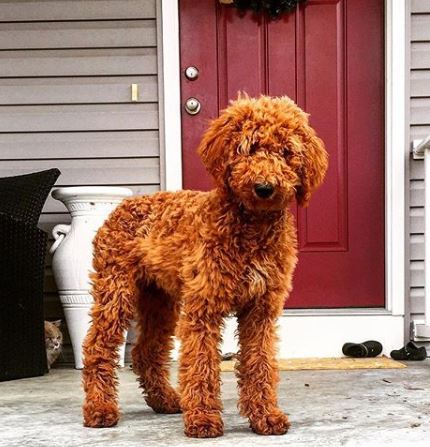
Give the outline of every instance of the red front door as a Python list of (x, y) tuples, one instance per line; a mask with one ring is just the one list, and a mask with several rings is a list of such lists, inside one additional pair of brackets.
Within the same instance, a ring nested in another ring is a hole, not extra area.
[[(240, 15), (236, 9), (219, 4), (219, 0), (180, 0), (181, 71), (182, 104), (192, 96), (201, 102), (201, 111), (196, 116), (182, 112), (183, 181), (186, 189), (209, 189), (211, 182), (195, 151), (208, 120), (216, 116), (241, 89), (249, 94), (289, 95), (311, 116), (311, 123), (325, 142), (330, 156), (330, 167), (325, 183), (312, 199), (309, 208), (297, 210), (295, 205), (300, 246), (299, 262), (295, 275), (293, 292), (286, 304), (287, 308), (350, 307), (383, 307), (385, 298), (384, 277), (384, 18), (383, 0), (310, 0), (295, 12), (275, 21), (250, 14)], [(187, 80), (184, 71), (189, 66), (197, 67), (200, 75), (194, 80)]]

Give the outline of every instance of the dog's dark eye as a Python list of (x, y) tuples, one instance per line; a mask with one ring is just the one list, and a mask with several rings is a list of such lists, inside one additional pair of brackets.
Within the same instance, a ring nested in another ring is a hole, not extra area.
[(255, 153), (257, 151), (258, 147), (257, 143), (251, 143), (249, 149), (249, 155), (251, 155)]
[(284, 148), (282, 154), (283, 152), (283, 155), (286, 159), (290, 154), (291, 153), (289, 149), (289, 148)]

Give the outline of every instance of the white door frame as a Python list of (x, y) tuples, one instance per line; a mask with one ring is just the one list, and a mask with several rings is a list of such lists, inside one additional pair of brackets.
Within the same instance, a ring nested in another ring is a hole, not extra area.
[[(386, 191), (385, 210), (386, 219), (385, 234), (386, 260), (386, 307), (381, 309), (287, 310), (280, 320), (280, 355), (290, 357), (323, 356), (340, 355), (342, 343), (348, 340), (357, 341), (372, 338), (380, 340), (385, 348), (385, 354), (404, 343), (404, 323), (406, 292), (405, 275), (406, 262), (405, 239), (405, 198), (406, 162), (409, 152), (406, 140), (406, 29), (407, 9), (406, 0), (385, 0), (386, 77), (385, 139), (386, 143), (385, 164)], [(163, 187), (168, 190), (182, 189), (181, 117), (180, 88), (180, 61), (178, 0), (157, 0), (160, 56), (159, 60), (160, 126), (160, 139), (164, 149), (162, 160), (164, 178)], [(233, 321), (228, 321), (224, 338), (227, 351), (235, 348), (233, 333), (235, 325)]]

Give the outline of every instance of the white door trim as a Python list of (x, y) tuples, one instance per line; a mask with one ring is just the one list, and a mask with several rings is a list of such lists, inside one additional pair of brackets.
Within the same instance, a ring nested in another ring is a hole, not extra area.
[(178, 0), (157, 0), (157, 41), (158, 49), (159, 113), (159, 121), (161, 165), (161, 188), (168, 190), (178, 190), (182, 188), (181, 114), (180, 75), (179, 13)]
[[(375, 326), (374, 321), (380, 321), (380, 331), (374, 331), (374, 336), (386, 341), (387, 346), (403, 340), (406, 291), (405, 276), (406, 253), (405, 246), (405, 199), (406, 161), (409, 154), (406, 138), (406, 41), (406, 28), (407, 11), (406, 0), (385, 0), (386, 84), (386, 133), (386, 155), (385, 159), (386, 197), (385, 206), (386, 224), (385, 228), (386, 264), (386, 300), (385, 313), (378, 309), (369, 309), (362, 313), (352, 309), (328, 311), (314, 310), (310, 309), (303, 312), (287, 311), (281, 319), (281, 338), (287, 337), (288, 325), (295, 326), (295, 321), (300, 322), (301, 327), (308, 327), (311, 333), (317, 334), (318, 346), (312, 341), (304, 351), (310, 355), (321, 355), (321, 346), (325, 343), (321, 336), (327, 332), (327, 342), (332, 346), (323, 351), (327, 354), (337, 352), (334, 346), (330, 327), (338, 334), (338, 328), (344, 328), (342, 339), (348, 338), (359, 340), (369, 334), (368, 329)], [(164, 142), (164, 156), (165, 188), (170, 190), (182, 188), (181, 121), (180, 84), (178, 0), (157, 0), (159, 13), (160, 45), (162, 57), (162, 82), (160, 98), (163, 102), (164, 116), (160, 128)], [(284, 321), (287, 317), (289, 322), (284, 331)], [(294, 355), (293, 351), (289, 350), (282, 354)]]
[(406, 15), (407, 11), (406, 0), (386, 0), (386, 80), (386, 211), (386, 308), (394, 315), (404, 315), (406, 297), (405, 276), (405, 241), (406, 231), (405, 218), (406, 162), (409, 155), (409, 149), (406, 140), (406, 78)]

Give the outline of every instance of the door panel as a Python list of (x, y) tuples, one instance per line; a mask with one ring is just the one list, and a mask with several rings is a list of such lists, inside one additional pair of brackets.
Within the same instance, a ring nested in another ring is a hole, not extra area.
[(330, 157), (330, 164), (325, 183), (315, 194), (308, 209), (298, 209), (294, 203), (292, 208), (297, 217), (300, 254), (294, 281), (294, 290), (286, 306), (292, 308), (335, 307), (384, 307), (384, 26), (383, 0), (310, 0), (295, 12), (274, 21), (248, 13), (242, 16), (235, 9), (219, 5), (217, 1), (180, 0), (181, 49), (181, 71), (191, 64), (199, 68), (201, 74), (196, 81), (189, 81), (182, 75), (182, 102), (191, 96), (199, 98), (202, 105), (201, 113), (194, 116), (183, 113), (183, 175), (185, 188), (206, 189), (212, 185), (195, 151), (208, 120), (215, 117), (240, 90), (251, 94), (288, 95), (311, 115), (311, 123), (326, 144)]

